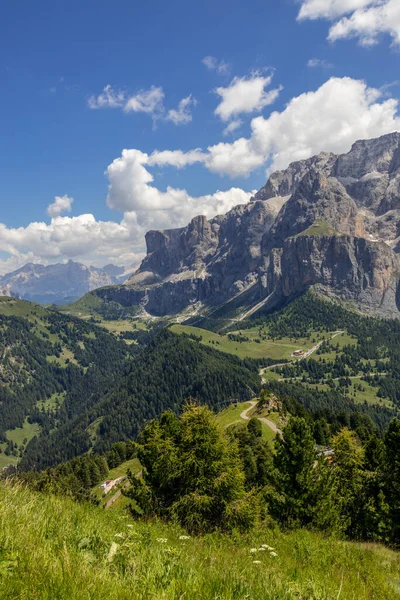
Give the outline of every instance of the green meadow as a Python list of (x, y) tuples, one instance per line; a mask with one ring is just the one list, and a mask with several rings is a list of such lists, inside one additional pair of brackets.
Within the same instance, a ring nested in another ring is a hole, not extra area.
[(247, 535), (234, 534), (229, 536), (216, 533), (196, 538), (187, 537), (184, 531), (173, 525), (166, 525), (161, 522), (134, 522), (125, 511), (109, 511), (87, 504), (77, 504), (69, 499), (31, 492), (23, 488), (14, 488), (2, 484), (0, 488), (0, 584), (2, 600), (140, 600), (294, 600), (393, 600), (400, 597), (400, 554), (379, 545), (350, 543), (304, 530), (285, 532), (267, 524)]

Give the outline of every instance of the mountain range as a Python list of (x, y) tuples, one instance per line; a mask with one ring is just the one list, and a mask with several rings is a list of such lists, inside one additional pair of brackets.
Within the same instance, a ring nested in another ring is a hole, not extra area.
[(95, 294), (106, 300), (117, 302), (124, 306), (138, 305), (148, 314), (162, 316), (183, 312), (188, 315), (209, 314), (224, 306), (243, 318), (261, 309), (268, 309), (289, 301), (311, 287), (328, 296), (341, 299), (367, 312), (389, 316), (399, 316), (400, 302), (400, 133), (395, 132), (376, 139), (357, 141), (347, 154), (340, 155), (324, 152), (316, 156), (290, 164), (286, 170), (273, 172), (265, 185), (247, 204), (236, 206), (226, 214), (209, 220), (204, 216), (196, 216), (185, 228), (151, 231), (146, 234), (147, 254), (137, 271), (124, 284), (96, 290)]
[(66, 304), (75, 300), (90, 291), (99, 287), (107, 286), (123, 282), (131, 274), (135, 267), (128, 268), (120, 267), (110, 264), (100, 268), (83, 264), (70, 260), (66, 263), (61, 263), (44, 266), (40, 264), (28, 263), (19, 269), (0, 277), (0, 295), (10, 296), (40, 303), (57, 304)]

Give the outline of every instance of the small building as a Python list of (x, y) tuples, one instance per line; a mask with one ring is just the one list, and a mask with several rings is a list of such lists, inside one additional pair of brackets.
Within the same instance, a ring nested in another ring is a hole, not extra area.
[(109, 486), (113, 481), (114, 480), (110, 479), (108, 480), (107, 480), (100, 485), (100, 488), (104, 489), (105, 488)]
[(293, 356), (300, 356), (304, 354), (304, 351), (301, 349), (297, 350), (296, 349), (293, 353)]

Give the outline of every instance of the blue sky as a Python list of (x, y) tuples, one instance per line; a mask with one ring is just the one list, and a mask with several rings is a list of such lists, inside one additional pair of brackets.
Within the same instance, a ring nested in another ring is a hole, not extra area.
[(46, 263), (73, 258), (84, 262), (129, 264), (138, 258), (144, 247), (143, 234), (148, 228), (181, 226), (199, 211), (210, 217), (250, 198), (251, 192), (265, 184), (267, 169), (285, 167), (288, 162), (324, 150), (346, 152), (357, 138), (379, 135), (400, 128), (398, 115), (400, 42), (400, 10), (397, 0), (252, 0), (248, 2), (217, 0), (194, 3), (172, 0), (168, 3), (157, 0), (143, 5), (131, 1), (73, 0), (68, 3), (46, 0), (3, 3), (0, 22), (0, 83), (1, 87), (0, 138), (1, 165), (0, 274), (31, 260)]

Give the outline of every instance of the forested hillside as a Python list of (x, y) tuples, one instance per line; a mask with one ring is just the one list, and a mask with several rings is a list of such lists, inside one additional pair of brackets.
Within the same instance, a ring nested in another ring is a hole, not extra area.
[[(257, 325), (261, 336), (277, 339), (288, 336), (295, 340), (314, 332), (325, 332), (325, 340), (310, 358), (268, 370), (265, 374), (267, 386), (279, 395), (294, 397), (310, 411), (326, 416), (335, 412), (343, 424), (349, 424), (349, 414), (358, 411), (370, 416), (383, 432), (393, 411), (398, 413), (400, 406), (400, 321), (394, 320), (371, 318), (354, 311), (346, 310), (340, 304), (322, 299), (315, 294), (309, 292), (275, 314), (265, 317), (258, 317), (244, 324), (243, 329)], [(342, 330), (342, 335), (333, 339), (328, 333)]]
[[(382, 436), (398, 408), (400, 383), (400, 326), (397, 322), (369, 318), (309, 293), (272, 315), (258, 316), (224, 330), (226, 337), (206, 337), (206, 331), (193, 328), (163, 329), (161, 323), (147, 329), (131, 330), (133, 340), (124, 341), (125, 334), (111, 335), (102, 325), (30, 304), (8, 299), (0, 304), (2, 336), (0, 427), (3, 464), (10, 464), (20, 459), (22, 469), (51, 467), (91, 450), (102, 453), (108, 451), (114, 443), (135, 438), (145, 423), (169, 408), (179, 414), (184, 402), (191, 397), (217, 411), (231, 402), (257, 397), (261, 387), (259, 372), (261, 367), (264, 387), (275, 394), (292, 414), (308, 415), (318, 426), (317, 442), (325, 443), (327, 430), (334, 434), (344, 425), (356, 430), (361, 426)], [(313, 355), (297, 362), (289, 356), (298, 343), (316, 346)], [(257, 360), (236, 356), (245, 354), (248, 347)], [(278, 366), (280, 351), (286, 358)]]
[(174, 335), (166, 329), (158, 334), (120, 370), (113, 373), (107, 387), (89, 395), (85, 394), (85, 390), (76, 387), (68, 402), (68, 419), (49, 435), (30, 441), (21, 463), (22, 468), (41, 468), (51, 466), (87, 451), (92, 447), (97, 451), (108, 450), (112, 443), (135, 437), (146, 421), (158, 416), (168, 408), (179, 411), (187, 398), (192, 397), (217, 409), (232, 401), (250, 398), (258, 393), (260, 386), (257, 362), (249, 360), (245, 361), (200, 346), (192, 340)]
[(29, 424), (38, 423), (43, 437), (70, 420), (75, 413), (77, 406), (82, 407), (94, 397), (104, 393), (132, 355), (135, 347), (129, 347), (101, 328), (76, 318), (45, 309), (41, 306), (18, 300), (2, 298), (0, 304), (0, 445), (4, 463), (23, 454), (28, 439), (22, 440), (17, 448), (16, 440), (21, 428), (29, 430)]

